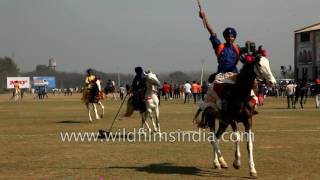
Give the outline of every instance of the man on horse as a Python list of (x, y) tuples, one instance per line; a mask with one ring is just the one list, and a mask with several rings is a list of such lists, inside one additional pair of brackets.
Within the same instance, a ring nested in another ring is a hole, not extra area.
[(208, 90), (207, 96), (205, 102), (200, 105), (201, 109), (206, 107), (211, 106), (217, 110), (222, 109), (221, 105), (221, 101), (218, 95), (218, 92), (221, 92), (221, 86), (219, 86), (219, 83), (229, 83), (233, 84), (235, 79), (238, 72), (237, 65), (240, 55), (240, 50), (239, 46), (235, 44), (235, 40), (237, 33), (235, 29), (231, 27), (227, 27), (223, 32), (223, 36), (226, 42), (222, 44), (217, 36), (212, 27), (208, 22), (207, 16), (206, 16), (205, 12), (201, 10), (199, 13), (200, 18), (202, 19), (204, 24), (210, 35), (209, 39), (211, 43), (218, 60), (218, 69), (211, 79), (217, 83), (216, 87), (211, 86), (209, 92)]
[(14, 81), (14, 82), (13, 86), (14, 84), (14, 90), (12, 94), (12, 97), (10, 99), (15, 101), (18, 100), (19, 96), (21, 99), (21, 93), (19, 81)]
[(131, 88), (133, 96), (132, 97), (132, 101), (134, 108), (134, 110), (140, 110), (145, 111), (145, 106), (144, 99), (146, 87), (144, 75), (142, 67), (138, 66), (139, 67), (135, 67), (135, 72), (136, 74), (133, 80), (132, 84), (132, 88)]
[(96, 87), (96, 80), (97, 80), (95, 75), (93, 74), (93, 70), (91, 69), (89, 69), (85, 72), (87, 72), (85, 79), (84, 89), (83, 94), (82, 100), (85, 102), (91, 102), (95, 101), (96, 96), (99, 92), (98, 87)]

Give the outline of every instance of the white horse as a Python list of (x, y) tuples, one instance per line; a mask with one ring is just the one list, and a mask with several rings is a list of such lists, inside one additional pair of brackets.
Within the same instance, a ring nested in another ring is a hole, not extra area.
[(146, 91), (144, 96), (145, 108), (143, 107), (138, 107), (138, 109), (134, 109), (134, 102), (135, 100), (141, 97), (137, 97), (135, 96), (140, 96), (139, 94), (135, 94), (129, 98), (127, 105), (127, 109), (125, 115), (123, 116), (128, 117), (129, 117), (133, 114), (134, 110), (136, 110), (140, 112), (141, 120), (141, 128), (145, 128), (144, 127), (145, 124), (148, 129), (151, 133), (151, 129), (148, 123), (147, 124), (147, 119), (150, 118), (153, 124), (154, 130), (154, 131), (159, 132), (160, 132), (159, 116), (159, 100), (157, 94), (157, 86), (160, 86), (160, 82), (155, 74), (149, 71), (148, 71), (144, 73), (145, 77), (146, 87)]
[[(145, 71), (146, 88), (145, 99), (146, 111), (144, 112), (140, 112), (141, 118), (142, 119), (141, 128), (143, 128), (144, 123), (150, 131), (150, 128), (146, 120), (147, 120), (148, 116), (150, 118), (153, 124), (154, 130), (155, 132), (159, 132), (160, 134), (159, 112), (159, 100), (157, 94), (157, 86), (158, 88), (161, 84), (156, 75), (150, 71), (147, 71), (146, 73)], [(153, 118), (153, 114), (154, 112), (154, 116)]]
[[(100, 80), (96, 80), (94, 86), (90, 89), (84, 91), (83, 98), (83, 102), (84, 100), (88, 113), (90, 123), (91, 121), (92, 123), (92, 119), (90, 111), (90, 103), (92, 106), (92, 108), (95, 114), (95, 116), (97, 120), (103, 117), (104, 115), (104, 106), (101, 101), (102, 97), (101, 98), (102, 93), (101, 88), (101, 84)], [(97, 109), (96, 104), (97, 104), (101, 107), (102, 111), (102, 113), (99, 117)]]
[(22, 100), (21, 94), (21, 90), (15, 89), (14, 90), (12, 96), (10, 99), (11, 102), (17, 102)]

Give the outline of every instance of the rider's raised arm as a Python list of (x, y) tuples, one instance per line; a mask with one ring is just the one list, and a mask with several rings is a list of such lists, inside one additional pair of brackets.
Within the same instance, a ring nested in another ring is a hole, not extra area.
[(199, 16), (202, 20), (205, 25), (206, 28), (211, 36), (216, 36), (216, 34), (213, 29), (211, 25), (209, 23), (206, 15), (204, 11), (199, 11)]

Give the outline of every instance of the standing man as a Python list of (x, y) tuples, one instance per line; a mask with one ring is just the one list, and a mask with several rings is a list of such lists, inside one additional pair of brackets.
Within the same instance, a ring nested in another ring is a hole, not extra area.
[(191, 90), (194, 101), (194, 104), (196, 104), (198, 93), (198, 83), (197, 85), (196, 81), (193, 81), (191, 86)]
[(166, 82), (164, 82), (163, 88), (163, 92), (165, 97), (165, 101), (167, 101), (170, 96), (169, 94), (170, 92), (170, 85)]
[(316, 79), (315, 81), (315, 85), (313, 85), (311, 89), (313, 90), (311, 91), (315, 94), (315, 98), (316, 108), (320, 108), (320, 79)]
[(188, 98), (188, 102), (189, 104), (191, 93), (191, 85), (188, 80), (187, 82), (186, 80), (186, 82), (183, 87), (184, 92), (185, 96), (184, 104), (185, 102), (186, 104), (186, 102)]
[(208, 90), (208, 86), (206, 82), (207, 81), (203, 81), (201, 89), (201, 100), (203, 101), (205, 97), (205, 93), (206, 94)]
[(295, 86), (292, 81), (289, 81), (289, 83), (286, 88), (286, 92), (287, 98), (288, 109), (291, 109), (289, 108), (294, 107), (294, 98), (295, 90)]
[(120, 99), (123, 100), (126, 89), (126, 88), (121, 84), (119, 88)]

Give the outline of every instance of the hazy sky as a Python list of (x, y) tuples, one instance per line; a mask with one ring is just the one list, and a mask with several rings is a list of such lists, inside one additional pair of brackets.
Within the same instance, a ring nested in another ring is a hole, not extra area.
[[(201, 59), (205, 60), (205, 70), (215, 72), (217, 64), (215, 55), (208, 40), (209, 34), (203, 27), (198, 15), (198, 8), (195, 0), (0, 0), (0, 57), (14, 55), (15, 60), (22, 71), (29, 71), (34, 69), (36, 64), (48, 64), (48, 59), (54, 57), (57, 62), (57, 70), (81, 72), (90, 67), (106, 72), (132, 72), (135, 65), (140, 65), (158, 72), (167, 72), (176, 70), (189, 71), (198, 71), (201, 67)], [(294, 30), (320, 22), (320, 0), (201, 0), (202, 4), (208, 16), (210, 22), (221, 39), (224, 28), (231, 25), (236, 28), (238, 32), (237, 42), (241, 47), (246, 39), (255, 41), (257, 45), (261, 44), (267, 49), (272, 68), (278, 72), (280, 65), (293, 64)]]

